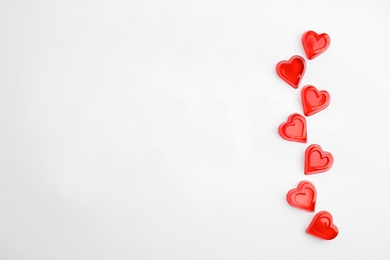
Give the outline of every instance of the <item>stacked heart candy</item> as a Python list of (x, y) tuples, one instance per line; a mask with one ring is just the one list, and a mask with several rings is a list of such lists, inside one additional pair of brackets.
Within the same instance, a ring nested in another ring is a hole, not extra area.
[[(296, 142), (307, 143), (306, 117), (311, 116), (325, 109), (330, 104), (330, 96), (328, 92), (324, 90), (318, 90), (314, 85), (306, 85), (301, 90), (301, 97), (303, 112), (304, 116), (297, 113), (291, 114), (286, 121), (279, 126), (278, 131), (281, 137), (286, 140)], [(328, 171), (333, 166), (333, 157), (331, 153), (323, 151), (320, 145), (312, 144), (305, 150), (304, 161), (304, 175), (316, 174)], [(286, 198), (288, 203), (293, 207), (310, 212), (315, 212), (316, 200), (317, 194), (315, 186), (307, 180), (302, 180), (297, 187), (288, 192)], [(279, 77), (297, 90), (305, 72), (306, 63), (303, 57), (296, 55), (291, 57), (288, 61), (282, 61), (277, 64), (276, 71)], [(316, 214), (306, 230), (307, 233), (322, 239), (330, 240), (335, 238), (338, 234), (338, 229), (333, 223), (333, 217), (328, 211), (321, 211)], [(326, 33), (318, 34), (313, 31), (306, 31), (302, 37), (302, 43), (307, 57), (310, 61), (326, 51), (330, 44), (330, 38)]]

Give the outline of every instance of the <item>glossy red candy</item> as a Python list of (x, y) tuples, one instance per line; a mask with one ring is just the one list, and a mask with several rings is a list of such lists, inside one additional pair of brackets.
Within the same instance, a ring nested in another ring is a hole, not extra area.
[(277, 64), (276, 69), (276, 71), (280, 78), (281, 78), (294, 88), (298, 88), (299, 85), (303, 77), (305, 70), (305, 59), (300, 56), (297, 55), (292, 57), (287, 61), (281, 61)]
[(315, 144), (312, 144), (306, 149), (305, 154), (305, 161), (304, 174), (309, 175), (324, 172), (328, 170), (332, 167), (334, 159), (333, 158), (332, 154), (328, 152), (324, 152), (320, 146)]
[(290, 141), (300, 142), (305, 143), (307, 142), (306, 121), (305, 118), (301, 115), (296, 113), (289, 116), (286, 122), (281, 124), (278, 129), (279, 135), (284, 139)]
[(308, 227), (306, 231), (307, 233), (322, 239), (329, 240), (331, 240), (335, 238), (338, 234), (338, 230), (337, 226), (333, 224), (333, 218), (331, 214), (329, 212), (325, 211), (321, 211), (315, 215), (312, 221)]
[(330, 96), (328, 92), (324, 90), (320, 91), (315, 88), (314, 86), (308, 85), (301, 89), (301, 97), (304, 114), (307, 116), (310, 116), (324, 109), (329, 106), (330, 100)]
[(325, 33), (321, 34), (320, 35), (313, 31), (308, 31), (303, 34), (302, 39), (302, 43), (307, 57), (311, 60), (315, 58), (322, 53), (329, 47), (330, 43), (330, 39), (329, 35)]
[(297, 188), (291, 189), (287, 194), (286, 198), (289, 204), (293, 207), (311, 212), (314, 212), (315, 208), (316, 198), (316, 190), (314, 186), (311, 182), (307, 181), (302, 181), (298, 184)]

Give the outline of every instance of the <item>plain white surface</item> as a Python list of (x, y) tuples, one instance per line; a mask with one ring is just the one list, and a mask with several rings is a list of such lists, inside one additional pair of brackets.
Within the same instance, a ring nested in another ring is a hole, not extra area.
[[(389, 259), (390, 205), (389, 201), (390, 89), (389, 84), (390, 36), (389, 1), (55, 1), (4, 1), (0, 6), (0, 260), (119, 259), (144, 260), (221, 259)], [(308, 144), (286, 142), (277, 135), (277, 126), (293, 112), (301, 112), (300, 92), (288, 86), (275, 73), (275, 64), (296, 54), (305, 56), (299, 39), (306, 30), (328, 33), (333, 41), (327, 52), (307, 63), (307, 70), (301, 85), (312, 84), (331, 93), (332, 102), (325, 111), (308, 118)], [(304, 178), (316, 184), (318, 195), (317, 209), (330, 211), (341, 232), (334, 241), (322, 241), (306, 234), (305, 230), (314, 215), (289, 207), (284, 195)], [(334, 154), (335, 164), (329, 172), (313, 176), (303, 175), (303, 152), (310, 143), (316, 143)]]

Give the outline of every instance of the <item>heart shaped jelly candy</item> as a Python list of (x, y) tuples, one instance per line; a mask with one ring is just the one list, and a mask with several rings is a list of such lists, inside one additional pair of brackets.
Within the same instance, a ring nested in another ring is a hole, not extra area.
[(316, 198), (316, 190), (314, 186), (311, 182), (307, 181), (302, 181), (298, 184), (297, 188), (291, 189), (287, 194), (286, 198), (289, 204), (293, 207), (311, 212), (314, 212), (315, 208)]
[(338, 230), (337, 226), (333, 224), (333, 218), (331, 214), (329, 212), (325, 211), (321, 211), (315, 215), (313, 219), (308, 227), (306, 231), (307, 233), (322, 239), (329, 240), (331, 240), (335, 238), (338, 234)]
[(305, 162), (304, 173), (307, 175), (319, 173), (324, 172), (328, 170), (332, 167), (334, 160), (332, 154), (328, 152), (324, 152), (320, 146), (315, 144), (312, 144), (306, 149), (305, 154)]
[(310, 116), (324, 109), (329, 105), (330, 101), (330, 96), (328, 92), (324, 90), (320, 91), (315, 88), (314, 86), (308, 85), (301, 89), (301, 97), (304, 114), (307, 116)]
[(281, 137), (286, 140), (291, 141), (306, 143), (307, 142), (306, 121), (304, 117), (301, 115), (296, 113), (291, 115), (290, 115), (285, 123), (283, 123), (279, 126), (278, 131)]
[(302, 38), (302, 42), (306, 55), (310, 61), (325, 51), (329, 47), (330, 43), (330, 39), (329, 35), (325, 33), (321, 34), (317, 34), (316, 32), (312, 31), (308, 31), (303, 34)]
[(276, 69), (276, 71), (280, 78), (281, 78), (290, 85), (294, 88), (298, 88), (299, 85), (303, 77), (305, 70), (305, 60), (300, 56), (297, 55), (292, 57), (287, 61), (281, 61), (277, 64)]

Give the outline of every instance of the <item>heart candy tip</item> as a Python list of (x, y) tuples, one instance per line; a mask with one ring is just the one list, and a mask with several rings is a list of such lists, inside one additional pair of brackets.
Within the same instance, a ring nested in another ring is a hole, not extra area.
[(305, 139), (301, 140), (298, 141), (296, 142), (307, 143), (307, 139)]
[(314, 202), (311, 208), (309, 208), (303, 209), (306, 211), (311, 213), (315, 212), (315, 204), (317, 203)]
[(306, 233), (317, 238), (318, 239), (328, 241), (335, 239), (338, 235), (338, 229), (337, 232), (334, 236), (330, 237), (321, 237), (317, 235), (312, 233), (311, 233), (307, 228)]

